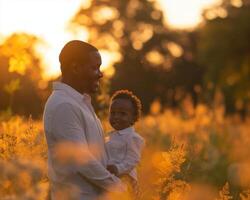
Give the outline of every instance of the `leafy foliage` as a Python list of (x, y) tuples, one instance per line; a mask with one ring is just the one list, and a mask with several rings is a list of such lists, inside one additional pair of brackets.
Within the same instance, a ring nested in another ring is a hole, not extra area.
[(249, 94), (250, 88), (249, 89), (250, 81), (250, 48), (249, 44), (250, 32), (249, 22), (250, 14), (250, 6), (249, 1), (242, 1), (241, 5), (236, 6), (228, 1), (224, 1), (224, 3), (218, 7), (207, 10), (204, 14), (206, 20), (203, 26), (198, 30), (199, 34), (198, 45), (198, 58), (201, 64), (206, 67), (206, 77), (205, 81), (211, 90), (212, 96), (216, 89), (220, 88), (223, 92), (225, 96), (226, 109), (231, 112), (234, 111), (239, 110), (244, 114), (250, 98)]
[[(201, 84), (202, 70), (193, 60), (191, 51), (193, 43), (189, 41), (189, 35), (174, 31), (170, 31), (163, 21), (163, 14), (156, 1), (140, 0), (118, 1), (92, 0), (88, 7), (81, 8), (72, 22), (89, 31), (89, 42), (101, 49), (108, 51), (113, 52), (116, 57), (114, 59), (114, 68), (115, 72), (111, 80), (110, 89), (111, 93), (116, 90), (121, 89), (127, 89), (131, 90), (141, 98), (143, 102), (145, 112), (149, 111), (150, 104), (158, 97), (162, 104), (166, 104), (175, 105), (188, 92), (192, 92), (195, 96), (194, 86)], [(175, 88), (179, 88), (179, 92), (176, 92)]]
[(43, 99), (45, 95), (43, 91), (39, 86), (40, 82), (42, 81), (41, 70), (40, 57), (36, 53), (34, 49), (35, 45), (38, 41), (38, 38), (24, 33), (14, 34), (8, 37), (0, 47), (0, 71), (1, 75), (0, 80), (0, 100), (1, 98), (0, 109), (5, 110), (8, 108), (14, 113), (24, 114), (28, 116), (32, 113), (34, 116), (38, 116), (42, 110)]

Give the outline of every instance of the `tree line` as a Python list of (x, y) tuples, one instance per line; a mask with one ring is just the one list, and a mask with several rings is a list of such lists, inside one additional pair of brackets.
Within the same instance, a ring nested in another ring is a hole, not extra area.
[[(224, 0), (221, 5), (203, 11), (203, 22), (192, 31), (182, 30), (174, 30), (164, 23), (162, 10), (157, 6), (156, 1), (140, 0), (116, 1), (92, 0), (90, 6), (80, 8), (70, 23), (87, 29), (90, 36), (88, 41), (100, 49), (117, 53), (119, 57), (113, 66), (115, 71), (114, 75), (106, 81), (104, 95), (109, 94), (118, 89), (130, 89), (141, 98), (144, 106), (144, 113), (149, 113), (151, 103), (158, 100), (163, 107), (177, 107), (188, 96), (192, 98), (194, 105), (200, 101), (211, 105), (215, 95), (219, 90), (223, 95), (227, 113), (238, 112), (245, 116), (249, 110), (250, 86), (250, 27), (247, 22), (250, 17), (250, 0), (236, 1)], [(9, 107), (13, 113), (40, 116), (44, 102), (50, 90), (50, 84), (45, 88), (41, 75), (41, 63), (33, 48), (39, 38), (26, 34), (13, 34), (0, 45), (0, 109), (5, 110)]]

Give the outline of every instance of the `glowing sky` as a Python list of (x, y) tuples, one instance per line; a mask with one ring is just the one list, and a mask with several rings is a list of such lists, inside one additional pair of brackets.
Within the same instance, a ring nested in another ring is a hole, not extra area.
[(169, 25), (175, 28), (191, 28), (198, 24), (202, 19), (201, 17), (203, 9), (212, 5), (217, 4), (221, 1), (219, 0), (159, 0), (159, 2), (162, 6), (164, 8), (166, 20)]
[[(47, 66), (45, 71), (46, 75), (56, 75), (59, 71), (58, 53), (65, 42), (74, 39), (80, 39), (84, 40), (88, 37), (87, 33), (82, 30), (76, 30), (74, 35), (68, 30), (67, 23), (74, 14), (78, 10), (79, 6), (85, 2), (85, 0), (0, 0), (0, 43), (3, 38), (12, 33), (17, 31), (30, 33), (38, 36), (44, 39), (46, 45), (40, 46), (39, 50), (44, 56), (44, 65)], [(170, 26), (177, 28), (188, 28), (193, 27), (199, 23), (201, 19), (201, 10), (219, 0), (158, 0), (164, 11), (167, 22)], [(111, 57), (109, 54), (104, 52), (103, 66), (107, 66)]]
[[(59, 69), (58, 56), (59, 51), (65, 42), (73, 38), (74, 37), (67, 29), (66, 25), (69, 19), (72, 17), (79, 7), (82, 1), (78, 0), (0, 0), (0, 34), (5, 36), (11, 33), (19, 31), (20, 32), (27, 32), (38, 36), (44, 39), (46, 45), (41, 46), (39, 49), (43, 54), (45, 58), (45, 66), (49, 66), (46, 69), (46, 74), (52, 75), (58, 73)], [(83, 35), (79, 36), (79, 35), (75, 37), (81, 37), (83, 40), (84, 36)]]

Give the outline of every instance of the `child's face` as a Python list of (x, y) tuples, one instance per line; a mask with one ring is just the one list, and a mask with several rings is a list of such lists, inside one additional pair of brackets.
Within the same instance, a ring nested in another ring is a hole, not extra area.
[(109, 120), (112, 127), (116, 130), (121, 130), (129, 127), (132, 125), (133, 125), (135, 119), (134, 110), (133, 106), (130, 100), (124, 99), (116, 99), (111, 102), (110, 109)]

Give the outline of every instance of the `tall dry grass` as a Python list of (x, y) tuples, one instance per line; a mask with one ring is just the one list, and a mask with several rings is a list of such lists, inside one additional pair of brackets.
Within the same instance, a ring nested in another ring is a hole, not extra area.
[[(139, 181), (141, 193), (141, 199), (146, 200), (193, 200), (250, 199), (250, 117), (243, 120), (238, 115), (230, 116), (225, 116), (223, 104), (214, 105), (213, 108), (200, 104), (195, 107), (188, 101), (183, 103), (182, 108), (177, 110), (165, 109), (163, 111), (157, 103), (152, 106), (151, 114), (143, 117), (136, 125), (136, 129), (146, 140), (146, 147), (143, 153), (142, 160), (138, 167), (139, 175)], [(46, 198), (48, 187), (46, 159), (46, 146), (42, 126), (42, 121), (34, 121), (18, 116), (14, 116), (7, 119), (1, 119), (0, 126), (0, 200), (15, 199), (28, 199), (41, 200)], [(107, 123), (104, 119), (104, 127), (107, 131)], [(127, 199), (125, 194), (123, 199)]]
[(0, 122), (0, 200), (14, 200), (21, 199), (40, 200), (44, 199), (47, 192), (48, 184), (46, 173), (46, 146), (41, 121), (35, 121), (18, 116), (14, 116), (7, 119), (2, 119)]

